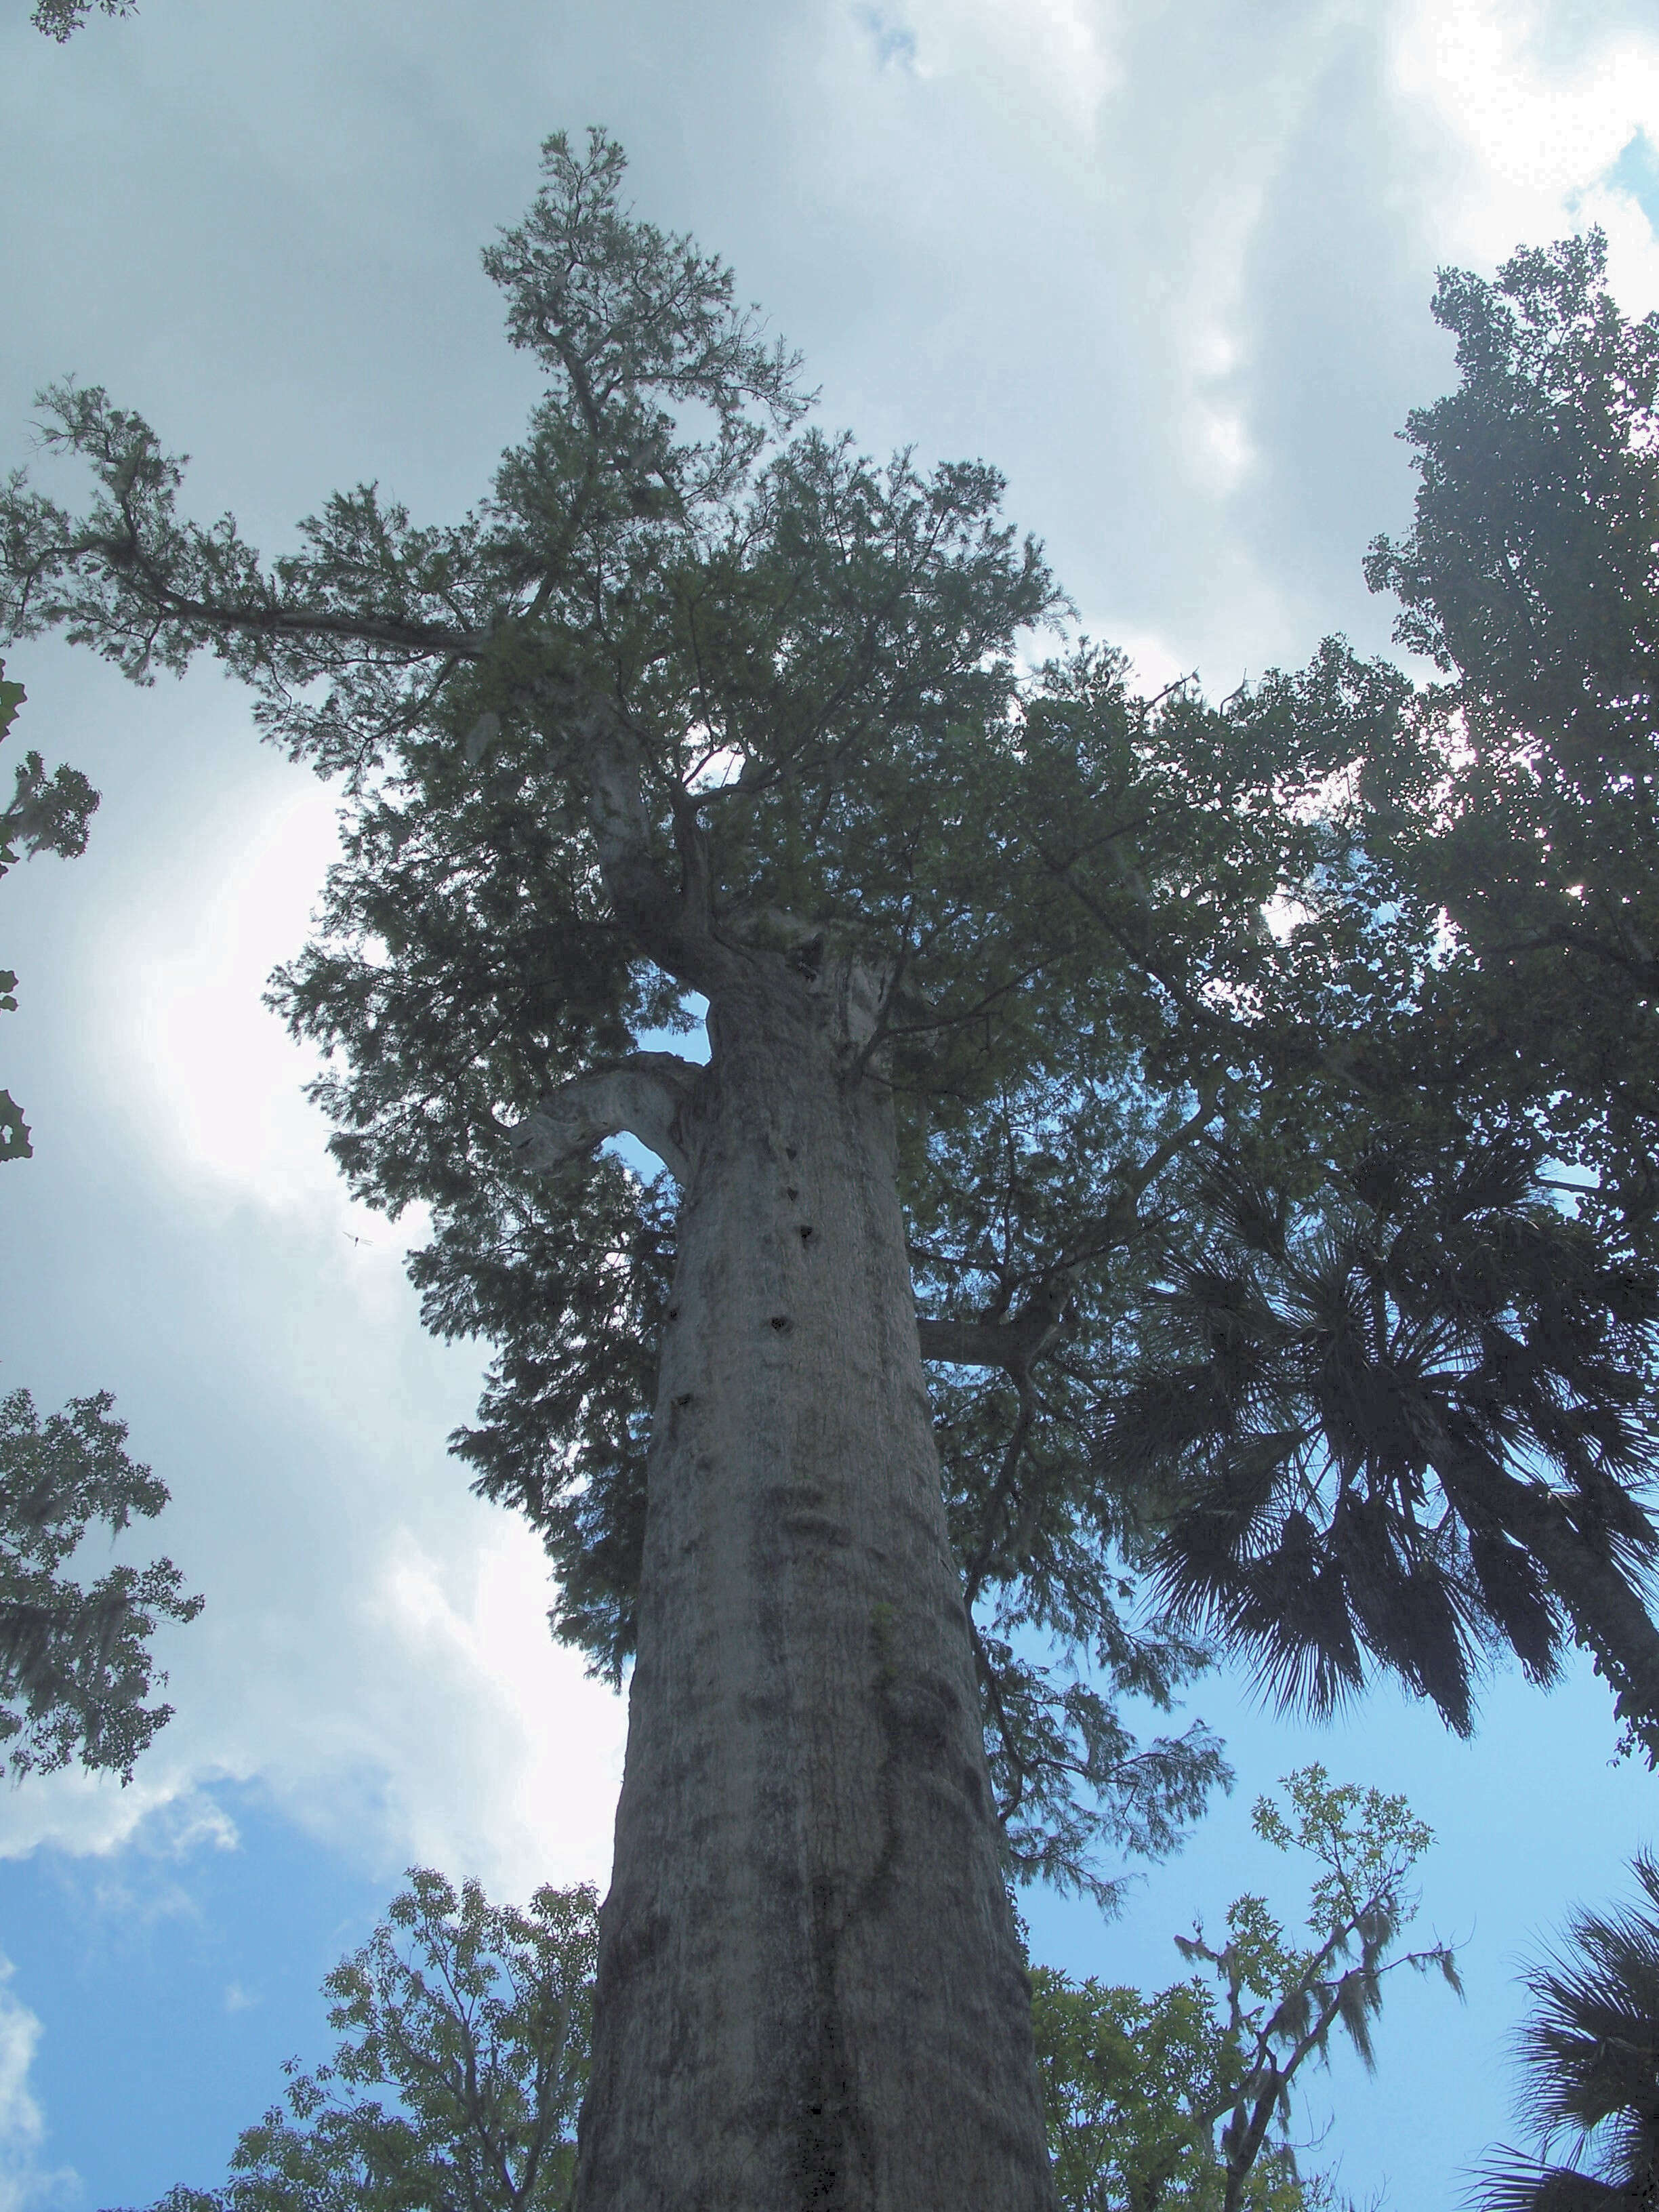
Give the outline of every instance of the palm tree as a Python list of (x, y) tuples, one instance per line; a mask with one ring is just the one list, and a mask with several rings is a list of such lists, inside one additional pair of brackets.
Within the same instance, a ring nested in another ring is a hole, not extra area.
[[(1479, 2172), (1469, 2201), (1480, 2212), (1649, 2212), (1659, 2204), (1659, 1863), (1644, 1851), (1633, 1864), (1644, 1901), (1614, 1913), (1581, 1912), (1570, 1923), (1565, 1943), (1524, 1978), (1535, 2005), (1518, 2039), (1524, 2079), (1520, 2106), (1535, 2147), (1530, 2154), (1504, 2147), (1492, 2153)], [(1565, 2142), (1574, 2162), (1556, 2163), (1552, 2154)]]
[(1490, 1654), (1507, 1648), (1540, 1682), (1555, 1678), (1568, 1632), (1589, 1649), (1614, 1686), (1628, 1734), (1659, 1763), (1659, 1637), (1646, 1605), (1659, 1531), (1639, 1498), (1656, 1464), (1651, 1402), (1644, 1379), (1659, 1305), (1653, 1271), (1636, 1262), (1612, 1263), (1588, 1231), (1548, 1202), (1527, 1144), (1499, 1139), (1455, 1158), (1400, 1144), (1362, 1157), (1316, 1208), (1296, 1206), (1235, 1152), (1217, 1152), (1202, 1190), (1213, 1230), (1202, 1246), (1170, 1253), (1160, 1296), (1164, 1323), (1102, 1416), (1096, 1443), (1099, 1472), (1162, 1530), (1156, 1555), (1162, 1589), (1176, 1616), (1249, 1653), (1280, 1701), (1328, 1712), (1382, 1664), (1433, 1701), (1460, 1734), (1472, 1727), (1474, 1685)]

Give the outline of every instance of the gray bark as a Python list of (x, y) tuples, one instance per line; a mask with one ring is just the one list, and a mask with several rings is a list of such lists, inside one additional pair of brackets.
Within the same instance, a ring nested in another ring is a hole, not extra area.
[(1048, 2212), (1054, 2205), (1023, 1971), (1003, 1885), (963, 1594), (948, 1545), (898, 1198), (890, 1102), (876, 1075), (861, 1068), (857, 994), (828, 974), (815, 983), (759, 955), (736, 962), (709, 1015), (713, 1061), (677, 1121), (686, 1165), (673, 1302), (661, 1353), (627, 1757), (611, 1888), (602, 1913), (592, 2075), (581, 2121), (577, 2204), (587, 2212)]
[(544, 1174), (606, 1138), (626, 1131), (656, 1155), (684, 1187), (690, 1171), (682, 1134), (683, 1118), (702, 1079), (702, 1068), (669, 1053), (640, 1053), (611, 1067), (598, 1069), (562, 1086), (507, 1133), (508, 1144), (524, 1164)]

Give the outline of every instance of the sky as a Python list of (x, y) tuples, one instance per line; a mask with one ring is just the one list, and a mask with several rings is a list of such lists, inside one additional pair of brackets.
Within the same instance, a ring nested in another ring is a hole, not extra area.
[[(1509, 252), (1600, 222), (1626, 313), (1659, 307), (1659, 27), (1647, 5), (1472, 0), (920, 0), (879, 8), (831, 0), (152, 0), (54, 46), (6, 0), (0, 67), (0, 466), (34, 464), (33, 393), (72, 370), (193, 455), (186, 500), (275, 555), (333, 488), (374, 478), (422, 519), (450, 520), (478, 496), (536, 393), (530, 363), (509, 349), (477, 250), (529, 203), (543, 136), (603, 122), (628, 148), (638, 210), (722, 253), (866, 447), (996, 462), (1014, 519), (1042, 537), (1089, 633), (1127, 648), (1149, 686), (1195, 667), (1212, 693), (1307, 657), (1329, 630), (1386, 651), (1393, 616), (1360, 578), (1367, 542), (1407, 522), (1413, 485), (1399, 427), (1451, 383), (1450, 345), (1427, 313), (1437, 265), (1492, 271)], [(349, 1203), (301, 1088), (313, 1066), (259, 1004), (265, 976), (300, 947), (335, 837), (329, 792), (256, 743), (246, 698), (209, 668), (137, 690), (92, 658), (45, 641), (8, 656), (29, 696), (13, 741), (82, 766), (104, 794), (85, 858), (17, 869), (0, 890), (0, 957), (22, 985), (0, 1037), (0, 1073), (34, 1128), (35, 1159), (0, 1171), (0, 1388), (28, 1387), (43, 1410), (106, 1387), (173, 1502), (132, 1553), (165, 1548), (208, 1607), (161, 1640), (176, 1712), (127, 1789), (70, 1772), (0, 1793), (0, 2212), (94, 2212), (221, 2180), (236, 2133), (278, 2094), (283, 2059), (325, 2054), (320, 1978), (372, 1926), (410, 1864), (431, 1863), (504, 1895), (606, 1874), (623, 1728), (621, 1704), (548, 1638), (540, 1554), (512, 1517), (471, 1498), (444, 1439), (474, 1408), (485, 1351), (426, 1339), (401, 1264), (421, 1231)], [(1068, 1969), (1159, 1986), (1182, 1971), (1170, 1939), (1251, 1888), (1295, 1911), (1299, 1877), (1249, 1835), (1251, 1802), (1299, 1762), (1406, 1793), (1438, 1838), (1421, 1869), (1422, 1930), (1462, 1942), (1468, 2007), (1429, 1983), (1389, 1992), (1373, 2079), (1340, 2061), (1310, 2110), (1354, 2200), (1420, 2212), (1457, 2204), (1467, 2165), (1505, 2130), (1516, 1969), (1575, 1903), (1623, 1895), (1632, 1852), (1659, 1837), (1647, 1771), (1609, 1763), (1615, 1735), (1603, 1686), (1583, 1673), (1550, 1699), (1500, 1679), (1472, 1743), (1386, 1691), (1328, 1729), (1287, 1726), (1223, 1676), (1193, 1702), (1229, 1739), (1238, 1788), (1109, 1926), (1081, 1904), (1027, 1895), (1035, 1954)]]

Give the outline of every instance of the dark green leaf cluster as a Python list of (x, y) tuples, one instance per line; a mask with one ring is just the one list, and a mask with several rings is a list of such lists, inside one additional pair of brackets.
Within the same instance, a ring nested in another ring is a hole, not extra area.
[(183, 1595), (180, 1572), (166, 1559), (141, 1568), (117, 1565), (85, 1588), (61, 1570), (96, 1523), (115, 1535), (137, 1516), (152, 1519), (167, 1501), (165, 1485), (125, 1452), (127, 1427), (112, 1415), (109, 1393), (71, 1401), (65, 1411), (40, 1421), (28, 1391), (19, 1389), (0, 1401), (0, 1735), (13, 1776), (52, 1771), (74, 1760), (130, 1781), (136, 1759), (171, 1716), (171, 1707), (143, 1702), (159, 1681), (147, 1644), (158, 1620), (191, 1620), (204, 1601)]
[(1436, 1156), (1400, 1146), (1361, 1156), (1308, 1207), (1295, 1205), (1236, 1152), (1218, 1152), (1200, 1190), (1213, 1227), (1195, 1249), (1172, 1254), (1154, 1298), (1159, 1340), (1106, 1407), (1096, 1447), (1108, 1479), (1162, 1497), (1170, 1524), (1159, 1548), (1161, 1584), (1176, 1612), (1249, 1650), (1279, 1698), (1326, 1711), (1363, 1684), (1368, 1656), (1433, 1699), (1452, 1727), (1468, 1732), (1480, 1660), (1506, 1646), (1538, 1681), (1553, 1680), (1568, 1622), (1618, 1678), (1629, 1659), (1620, 1601), (1638, 1613), (1659, 1534), (1633, 1493), (1653, 1473), (1654, 1438), (1644, 1370), (1659, 1291), (1651, 1271), (1609, 1262), (1590, 1232), (1540, 1200), (1527, 1152), (1511, 1143)]
[(337, 1126), (331, 1146), (356, 1194), (396, 1214), (416, 1200), (441, 1208), (463, 1205), (507, 1168), (506, 1130), (571, 1073), (627, 1054), (635, 1029), (687, 1025), (670, 981), (639, 957), (605, 901), (589, 848), (556, 778), (500, 745), (482, 777), (467, 777), (459, 747), (429, 740), (413, 750), (406, 775), (367, 795), (345, 828), (343, 860), (329, 874), (319, 940), (274, 979), (273, 999), (295, 1032), (344, 1059), (344, 1072), (320, 1081), (313, 1093)]
[[(40, 753), (31, 750), (15, 769), (14, 796), (0, 814), (0, 878), (21, 859), (49, 851), (68, 859), (85, 851), (89, 818), (99, 804), (99, 796), (82, 773), (63, 763), (48, 779)], [(0, 1091), (0, 1161), (32, 1157), (32, 1147), (21, 1110), (8, 1091)], [(4, 661), (0, 659), (0, 742), (6, 738), (27, 696), (24, 685), (4, 678)], [(0, 969), (0, 1012), (15, 1011), (17, 980), (15, 972)]]
[[(1524, 1978), (1534, 2007), (1517, 2039), (1523, 2076), (1518, 2106), (1535, 2148), (1531, 2154), (1506, 2148), (1492, 2154), (1476, 2179), (1470, 2201), (1484, 2212), (1603, 2212), (1651, 2203), (1659, 2187), (1659, 2118), (1653, 2087), (1659, 2072), (1659, 1862), (1642, 1852), (1633, 1865), (1643, 1897), (1623, 1911), (1582, 1911), (1569, 1923), (1564, 1942)], [(1559, 2147), (1568, 2150), (1566, 2163), (1555, 2158)]]
[(664, 1183), (644, 1187), (617, 1161), (606, 1158), (574, 1189), (486, 1188), (445, 1215), (430, 1244), (410, 1258), (427, 1325), (443, 1336), (481, 1335), (496, 1348), (476, 1423), (450, 1440), (481, 1495), (520, 1511), (541, 1536), (553, 1569), (557, 1595), (550, 1618), (557, 1637), (586, 1652), (593, 1670), (617, 1685), (632, 1653), (646, 1504), (645, 1466), (657, 1350), (672, 1280), (675, 1206)]
[(37, 0), (30, 19), (36, 28), (61, 44), (65, 41), (83, 24), (96, 6), (103, 14), (122, 19), (137, 12), (132, 0)]
[(1606, 241), (1596, 234), (1517, 253), (1491, 283), (1460, 270), (1443, 271), (1433, 312), (1457, 339), (1460, 388), (1407, 421), (1421, 482), (1412, 533), (1401, 544), (1378, 538), (1366, 566), (1370, 582), (1403, 601), (1397, 635), (1444, 672), (1367, 770), (1370, 836), (1420, 893), (1444, 908), (1457, 940), (1442, 991), (1448, 1017), (1512, 1085), (1522, 1082), (1557, 1158), (1585, 1170), (1583, 1212), (1633, 1251), (1653, 1256), (1659, 1201), (1659, 315), (1626, 323), (1605, 289)]
[[(31, 750), (14, 770), (14, 795), (0, 813), (0, 877), (21, 859), (48, 852), (64, 858), (77, 857), (85, 851), (90, 817), (100, 799), (82, 773), (62, 763), (48, 779), (41, 754)], [(0, 659), (0, 742), (6, 738), (27, 696), (25, 686), (3, 679), (4, 661)]]
[(227, 2185), (215, 2191), (174, 2188), (154, 2212), (563, 2212), (574, 2183), (574, 2123), (588, 2069), (598, 1913), (592, 1888), (538, 1889), (527, 1911), (490, 1905), (475, 1881), (457, 1891), (432, 1869), (415, 1869), (368, 1943), (328, 1976), (329, 2022), (343, 2037), (331, 2062), (310, 2075), (291, 2063), (286, 2100), (238, 2139)]

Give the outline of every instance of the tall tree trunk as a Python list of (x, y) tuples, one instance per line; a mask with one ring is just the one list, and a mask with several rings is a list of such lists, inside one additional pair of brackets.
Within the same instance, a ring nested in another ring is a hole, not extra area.
[(627, 1756), (611, 1889), (602, 1914), (592, 2075), (581, 2120), (577, 2204), (586, 2212), (1048, 2212), (1053, 2200), (1024, 1979), (1002, 1882), (961, 1583), (947, 1542), (896, 1182), (891, 1108), (878, 1080), (848, 1080), (849, 1041), (833, 994), (758, 963), (753, 983), (711, 1011), (712, 1064), (690, 1114), (674, 1298), (660, 1361)]

